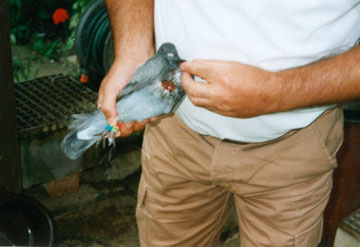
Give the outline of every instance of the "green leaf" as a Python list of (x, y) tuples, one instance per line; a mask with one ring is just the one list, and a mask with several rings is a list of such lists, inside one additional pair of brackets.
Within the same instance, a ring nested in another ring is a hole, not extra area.
[(21, 0), (15, 0), (14, 2), (18, 9), (19, 8), (20, 10), (21, 6)]
[(69, 50), (73, 48), (74, 46), (74, 41), (75, 43), (74, 37), (70, 36), (66, 43), (64, 47), (65, 50)]
[(20, 73), (24, 79), (25, 80), (29, 79), (28, 78), (28, 76), (25, 72), (25, 68), (23, 67), (21, 68), (20, 69)]
[(15, 28), (18, 32), (19, 31), (22, 32), (27, 30), (28, 28), (27, 27), (23, 25), (20, 25)]
[(78, 2), (76, 1), (72, 6), (73, 9), (75, 10), (79, 8)]
[(10, 40), (12, 44), (16, 44), (16, 38), (15, 34), (10, 34)]
[(89, 0), (78, 0), (79, 4), (81, 7), (81, 11), (83, 11), (89, 3), (91, 1)]
[(70, 19), (69, 27), (72, 28), (76, 28), (77, 25), (80, 19), (80, 15), (79, 13), (75, 13)]
[(40, 67), (39, 65), (34, 73), (34, 78), (38, 77), (38, 75), (40, 71)]
[(47, 12), (44, 8), (39, 8), (37, 12), (37, 16), (41, 19), (46, 20), (50, 18), (51, 16), (51, 14)]

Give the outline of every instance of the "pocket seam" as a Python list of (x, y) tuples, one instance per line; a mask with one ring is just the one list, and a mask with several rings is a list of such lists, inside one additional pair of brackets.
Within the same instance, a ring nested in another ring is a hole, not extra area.
[(148, 189), (146, 184), (144, 183), (146, 182), (142, 182), (145, 184), (143, 184), (141, 193), (139, 193), (138, 199), (139, 199), (137, 204), (138, 204), (139, 207), (142, 207), (144, 205), (145, 199), (145, 198), (147, 194)]
[[(323, 227), (323, 220), (321, 217), (314, 225), (302, 232), (294, 235), (295, 245), (293, 246), (297, 247), (299, 246), (298, 239), (314, 229), (320, 225), (321, 229), (320, 233), (321, 231), (322, 233)], [(320, 239), (316, 242), (320, 242), (321, 238), (321, 233), (320, 235)], [(319, 243), (315, 243), (317, 244)]]
[(329, 164), (335, 167), (337, 166), (337, 162), (336, 158), (332, 156), (324, 141), (322, 136), (321, 135), (316, 122), (310, 126), (310, 127), (312, 131), (316, 136), (316, 140), (317, 140), (324, 154), (329, 162)]

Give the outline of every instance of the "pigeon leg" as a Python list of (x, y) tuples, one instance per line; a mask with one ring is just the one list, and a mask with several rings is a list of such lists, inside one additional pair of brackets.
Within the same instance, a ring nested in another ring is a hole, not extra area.
[(96, 142), (96, 146), (97, 146), (101, 143), (102, 143), (104, 148), (106, 145), (106, 140), (108, 140), (109, 145), (111, 145), (115, 147), (115, 137), (116, 135), (119, 131), (119, 124), (118, 124), (114, 126), (107, 125), (105, 129), (102, 133), (97, 134), (95, 135), (100, 135), (100, 137), (98, 141)]
[(99, 136), (101, 137), (97, 140), (96, 145), (97, 148), (102, 142), (104, 147), (105, 143), (105, 141), (110, 132), (109, 132), (105, 130), (105, 131), (102, 132), (95, 135), (95, 136)]
[(112, 127), (109, 125), (107, 125), (104, 131), (100, 133), (99, 133), (95, 135), (100, 135), (100, 137), (98, 141), (96, 143), (97, 148), (100, 144), (101, 143), (103, 143), (103, 147), (105, 147), (106, 142), (106, 138), (107, 140), (109, 136), (112, 131)]

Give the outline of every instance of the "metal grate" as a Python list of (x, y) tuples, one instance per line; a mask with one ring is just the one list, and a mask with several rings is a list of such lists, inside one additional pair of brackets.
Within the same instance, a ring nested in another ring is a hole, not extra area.
[(20, 137), (60, 130), (67, 128), (69, 121), (71, 115), (75, 113), (82, 113), (92, 111), (96, 109), (96, 104), (97, 94), (80, 83), (73, 76), (59, 75), (47, 76), (24, 82), (15, 84), (15, 93), (17, 117), (17, 129)]
[(341, 225), (340, 227), (353, 236), (357, 239), (360, 240), (360, 208), (359, 208), (343, 220), (342, 219)]

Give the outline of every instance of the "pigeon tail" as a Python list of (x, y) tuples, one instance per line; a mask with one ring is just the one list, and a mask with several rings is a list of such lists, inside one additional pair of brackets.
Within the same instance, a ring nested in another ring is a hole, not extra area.
[(76, 114), (72, 116), (73, 120), (69, 126), (69, 129), (73, 129), (65, 137), (61, 143), (61, 147), (66, 156), (73, 160), (78, 158), (91, 146), (95, 143), (100, 140), (101, 136), (100, 134), (102, 133), (107, 125), (106, 119), (101, 111), (97, 111), (91, 114)]

